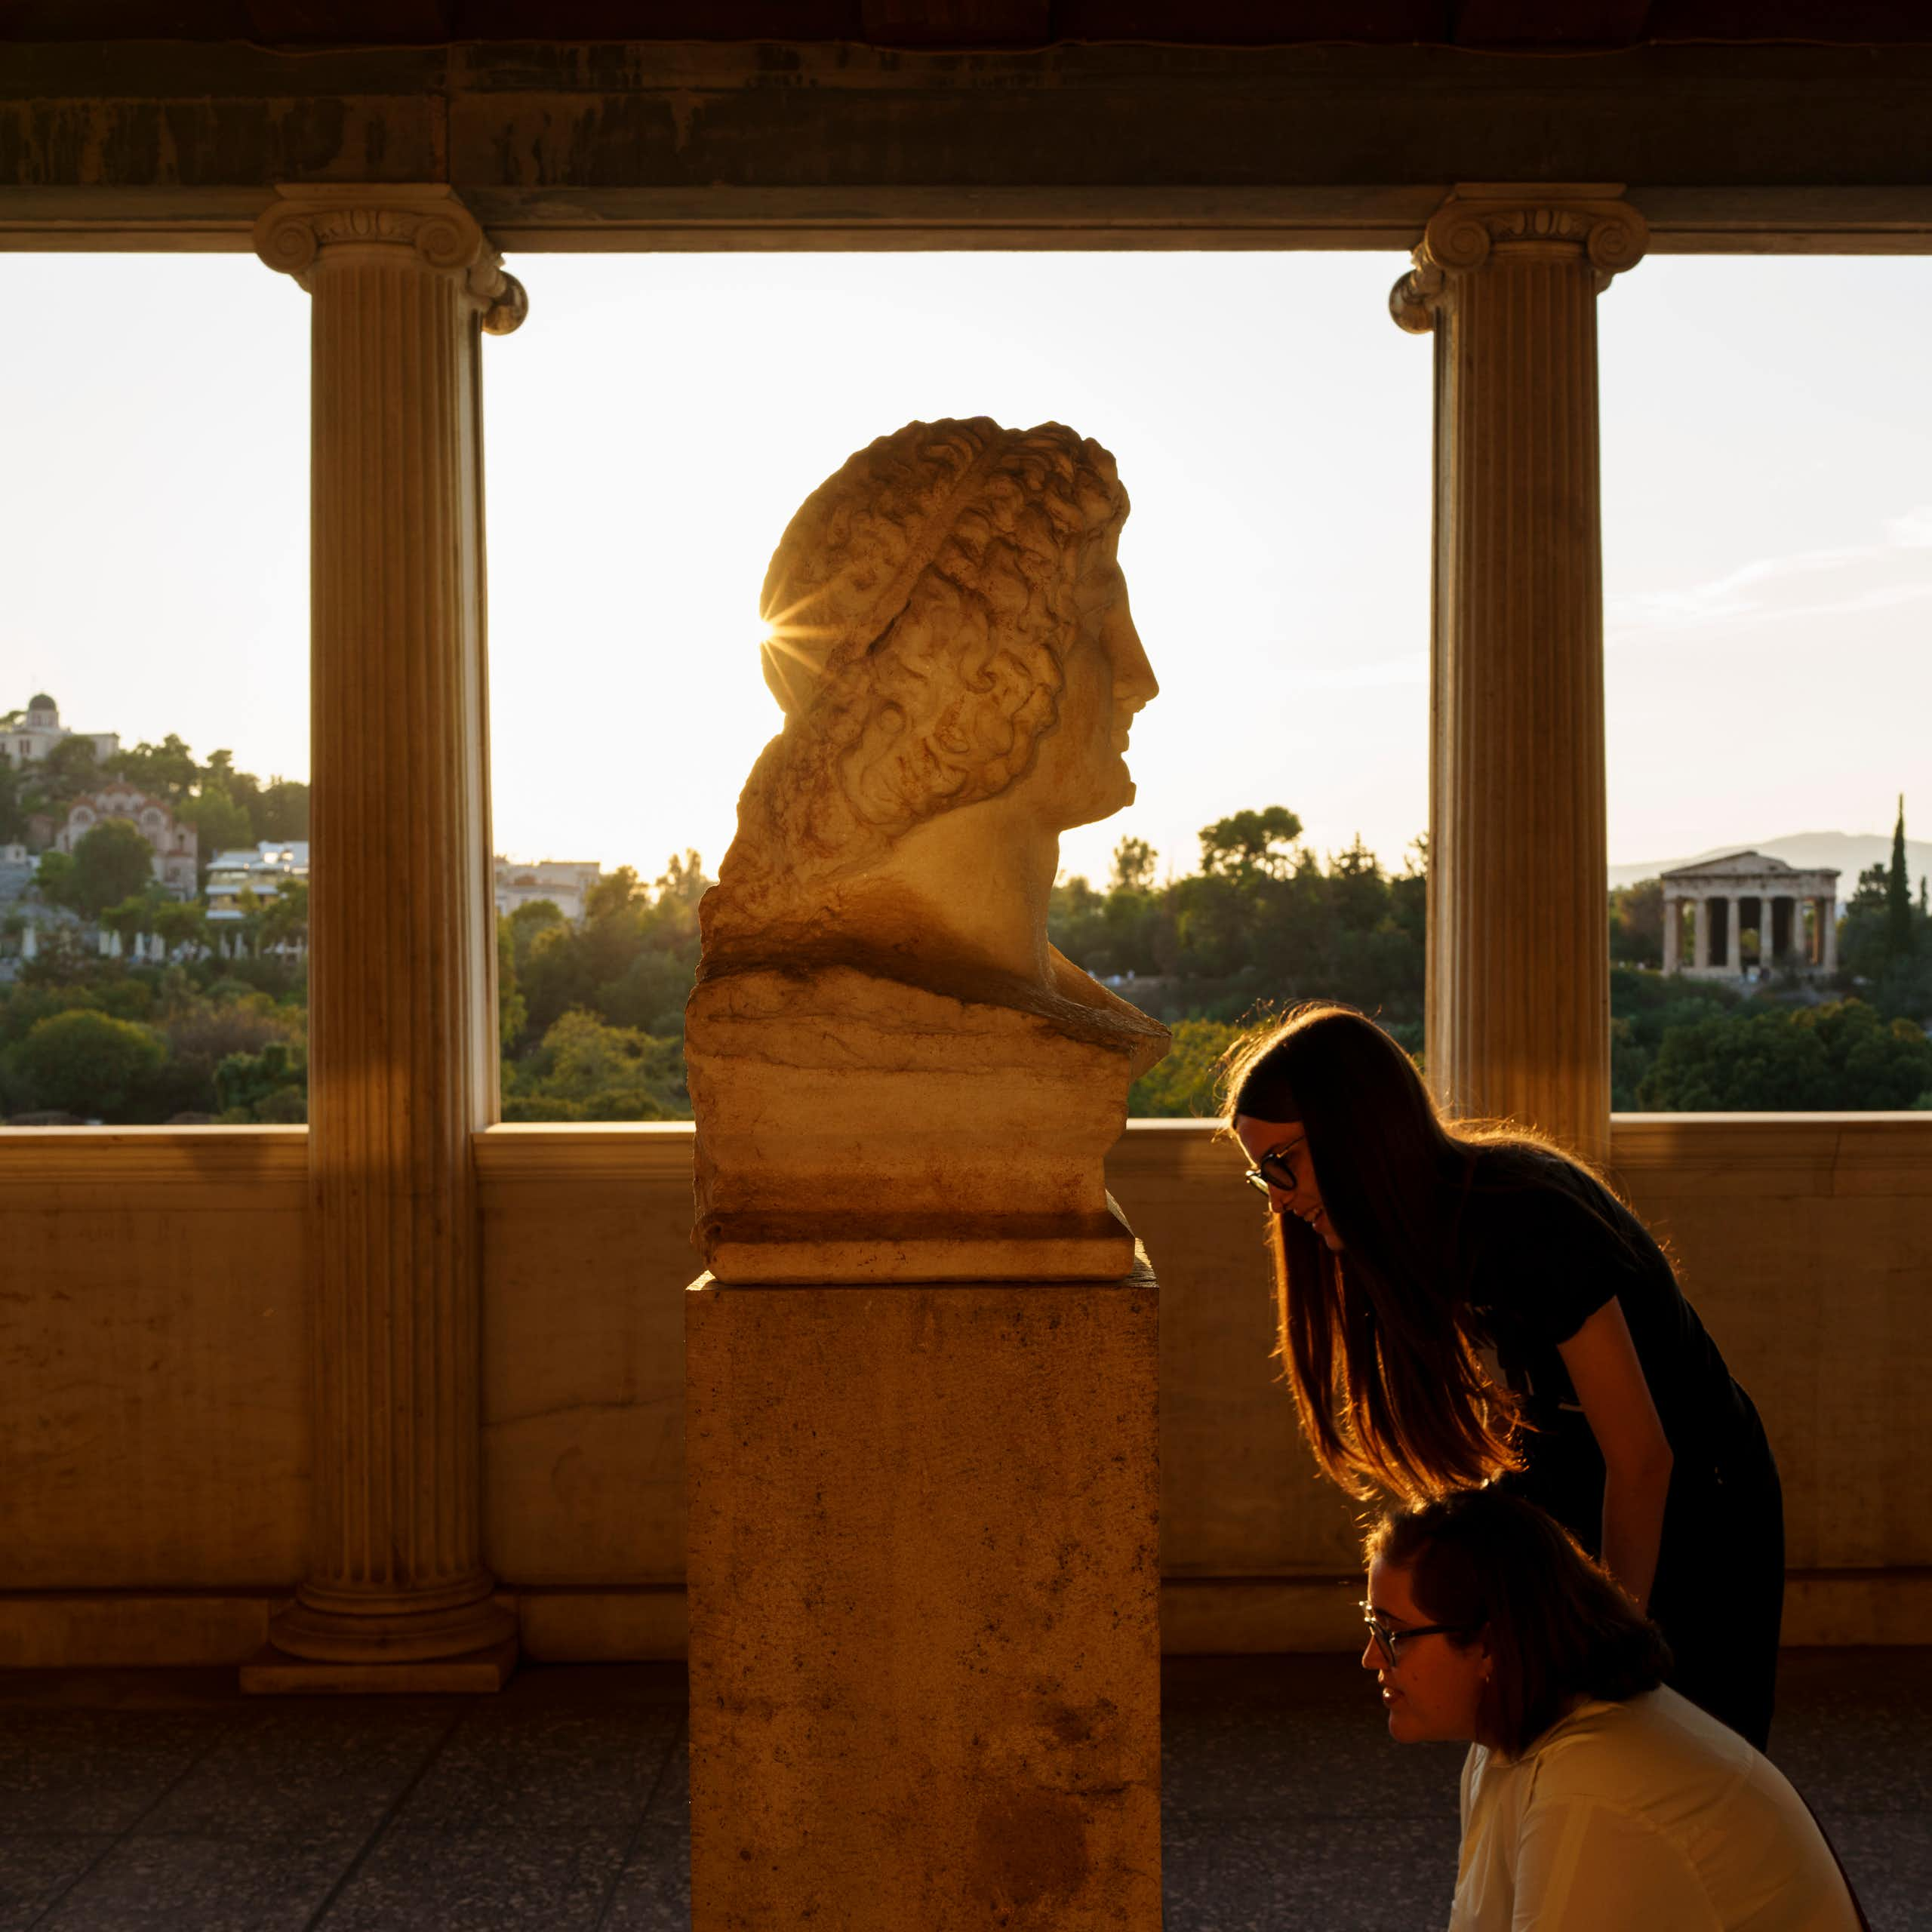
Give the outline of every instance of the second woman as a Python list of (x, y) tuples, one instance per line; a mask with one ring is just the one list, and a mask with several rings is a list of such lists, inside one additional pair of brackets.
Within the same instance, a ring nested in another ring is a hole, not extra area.
[(1675, 1687), (1763, 1749), (1770, 1724), (1783, 1584), (1783, 1503), (1776, 1466), (1755, 1408), (1679, 1288), (1669, 1261), (1638, 1220), (1588, 1168), (1534, 1135), (1444, 1123), (1407, 1054), (1386, 1032), (1352, 1008), (1320, 1004), (1300, 1009), (1241, 1049), (1229, 1072), (1227, 1118), (1273, 1211), (1282, 1359), (1311, 1447), (1326, 1472), (1356, 1496), (1381, 1489), (1412, 1503), (1499, 1478), (1557, 1516), (1662, 1627), (1676, 1658)]

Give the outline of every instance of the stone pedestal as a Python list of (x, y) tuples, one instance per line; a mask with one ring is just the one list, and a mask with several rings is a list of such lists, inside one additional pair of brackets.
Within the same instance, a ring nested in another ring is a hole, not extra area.
[(1454, 1113), (1512, 1118), (1598, 1158), (1607, 1152), (1609, 1032), (1595, 300), (1613, 274), (1640, 258), (1647, 230), (1614, 186), (1460, 187), (1432, 220), (1391, 303), (1401, 326), (1436, 337), (1436, 433), (1427, 1064), (1438, 1097)]
[(694, 1932), (773, 1932), (793, 1926), (881, 1932), (1158, 1928), (1160, 1921), (1157, 1506), (1157, 1290), (1145, 1263), (1124, 1281), (731, 1287), (701, 1277), (687, 1301)]
[(309, 1157), (314, 1500), (311, 1566), (295, 1604), (272, 1621), (273, 1653), (243, 1673), (245, 1687), (265, 1690), (491, 1688), (513, 1663), (514, 1618), (497, 1604), (480, 1555), (478, 1278), (470, 1134), (492, 1114), (496, 1052), (485, 738), (478, 327), (514, 325), (522, 301), (476, 223), (445, 189), (290, 188), (257, 224), (257, 248), (269, 266), (294, 275), (312, 297), (312, 830)]
[(1135, 1265), (1134, 1239), (1105, 1189), (1104, 1158), (1122, 1133), (1128, 1086), (1165, 1051), (1167, 1030), (1063, 961), (1062, 985), (1081, 998), (1038, 992), (1021, 1008), (844, 967), (743, 971), (703, 978), (686, 1008), (686, 1063), (698, 1126), (695, 1244), (712, 1274), (731, 1283), (1122, 1279)]

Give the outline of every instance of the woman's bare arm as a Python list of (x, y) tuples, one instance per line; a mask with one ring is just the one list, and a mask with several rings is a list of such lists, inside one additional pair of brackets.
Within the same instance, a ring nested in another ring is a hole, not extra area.
[(1655, 1575), (1673, 1457), (1621, 1308), (1614, 1299), (1590, 1316), (1575, 1335), (1558, 1347), (1603, 1457), (1605, 1470), (1601, 1551), (1604, 1565), (1640, 1607), (1646, 1607)]

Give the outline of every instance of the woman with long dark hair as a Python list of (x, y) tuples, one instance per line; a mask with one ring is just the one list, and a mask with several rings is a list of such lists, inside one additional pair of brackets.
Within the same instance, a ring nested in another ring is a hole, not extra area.
[(1228, 1124), (1251, 1161), (1247, 1179), (1268, 1196), (1278, 1287), (1281, 1355), (1309, 1443), (1325, 1472), (1358, 1497), (1383, 1491), (1411, 1503), (1500, 1478), (1561, 1521), (1662, 1627), (1675, 1653), (1676, 1687), (1763, 1749), (1770, 1724), (1783, 1583), (1783, 1506), (1777, 1469), (1755, 1411), (1678, 1286), (1670, 1263), (1637, 1217), (1592, 1169), (1543, 1139), (1506, 1128), (1443, 1121), (1409, 1057), (1387, 1033), (1353, 1008), (1317, 1004), (1300, 1008), (1238, 1051), (1226, 1081)]
[(1398, 1742), (1469, 1741), (1460, 1795), (1463, 1837), (1451, 1932), (1629, 1932), (1632, 1927), (1766, 1932), (1852, 1932), (1866, 1922), (1826, 1838), (1800, 1795), (1758, 1750), (1661, 1683), (1670, 1657), (1660, 1630), (1545, 1512), (1493, 1485), (1386, 1515), (1368, 1536), (1364, 1668), (1377, 1673), (1391, 1734)]

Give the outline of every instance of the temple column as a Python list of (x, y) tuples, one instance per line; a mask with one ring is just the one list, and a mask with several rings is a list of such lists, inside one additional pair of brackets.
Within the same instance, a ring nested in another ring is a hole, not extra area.
[(1431, 220), (1390, 303), (1402, 328), (1435, 333), (1436, 405), (1426, 1060), (1438, 1097), (1453, 1113), (1512, 1117), (1594, 1157), (1607, 1154), (1610, 1087), (1602, 638), (1595, 302), (1613, 274), (1641, 257), (1647, 230), (1615, 186), (1460, 186)]
[(503, 333), (521, 320), (524, 300), (474, 219), (445, 187), (288, 187), (256, 224), (257, 251), (312, 297), (312, 894), (309, 1148), (313, 1509), (309, 1568), (294, 1602), (272, 1620), (271, 1649), (243, 1671), (247, 1689), (494, 1689), (514, 1665), (515, 1628), (480, 1558), (478, 1273), (470, 1136), (493, 1116), (496, 1058), (485, 732), (479, 328)]
[(1681, 900), (1667, 896), (1663, 900), (1663, 972), (1668, 976), (1680, 971)]
[(1700, 971), (1708, 969), (1710, 964), (1711, 940), (1709, 902), (1709, 897), (1700, 893), (1694, 901), (1694, 939), (1693, 962), (1694, 968)]
[(1819, 914), (1821, 931), (1821, 968), (1825, 972), (1833, 973), (1838, 970), (1837, 938), (1837, 916), (1835, 897), (1828, 896), (1819, 901)]

